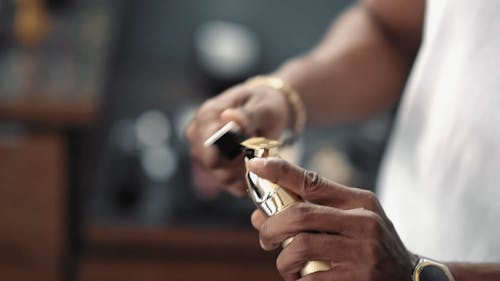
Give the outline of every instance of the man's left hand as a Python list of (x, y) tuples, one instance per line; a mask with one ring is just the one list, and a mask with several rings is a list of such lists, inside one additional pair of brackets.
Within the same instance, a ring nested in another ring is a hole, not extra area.
[[(255, 211), (252, 217), (252, 223), (259, 232), (261, 247), (266, 250), (277, 249), (288, 237), (294, 237), (291, 243), (286, 246), (278, 256), (276, 265), (282, 277), (287, 281), (295, 280), (378, 281), (390, 281), (411, 280), (411, 273), (417, 257), (408, 251), (401, 241), (392, 224), (385, 214), (375, 195), (370, 191), (343, 186), (328, 180), (311, 171), (308, 171), (277, 158), (255, 158), (248, 162), (249, 170), (261, 177), (269, 180), (302, 197), (306, 201), (293, 205), (268, 219), (261, 211)], [(330, 261), (331, 270), (309, 274), (301, 278), (299, 272), (309, 260)]]

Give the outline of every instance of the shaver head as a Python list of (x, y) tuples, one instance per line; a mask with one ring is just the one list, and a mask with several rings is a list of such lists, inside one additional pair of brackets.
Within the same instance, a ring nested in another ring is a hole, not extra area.
[(216, 146), (222, 156), (228, 159), (233, 159), (244, 151), (247, 158), (277, 156), (279, 147), (282, 146), (282, 142), (261, 137), (256, 137), (248, 138), (243, 134), (241, 133), (241, 129), (236, 122), (230, 121), (204, 141), (204, 146), (208, 147), (212, 145)]
[(262, 137), (252, 137), (240, 143), (244, 149), (246, 158), (250, 159), (256, 157), (262, 158), (267, 157), (278, 156), (278, 151), (282, 144), (281, 142), (274, 140), (269, 139)]
[[(266, 215), (271, 216), (279, 212), (285, 208), (299, 200), (298, 196), (288, 192), (278, 185), (260, 177), (249, 171), (246, 172), (246, 180), (250, 197), (253, 201)], [(255, 137), (246, 140), (240, 144), (245, 148), (245, 161), (257, 157), (266, 158), (264, 157), (278, 156), (278, 150), (282, 144), (278, 141), (272, 140), (260, 137)]]
[(260, 177), (251, 172), (246, 172), (246, 181), (247, 183), (249, 196), (257, 207), (268, 216), (271, 216), (276, 214), (300, 200), (299, 196), (289, 192), (282, 188), (278, 185)]

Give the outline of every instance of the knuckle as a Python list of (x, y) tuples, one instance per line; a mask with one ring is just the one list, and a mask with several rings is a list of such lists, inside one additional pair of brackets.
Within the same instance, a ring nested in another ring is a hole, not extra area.
[(276, 261), (276, 267), (277, 269), (283, 277), (287, 276), (289, 271), (288, 269), (289, 267), (286, 261), (287, 260), (286, 257), (285, 258), (282, 252), (277, 258)]
[(279, 171), (283, 174), (288, 174), (290, 171), (290, 167), (289, 163), (282, 159), (278, 159), (280, 158), (274, 160), (276, 164)]
[(262, 218), (261, 213), (260, 214), (257, 210), (253, 212), (251, 216), (251, 222), (254, 227), (259, 231), (260, 231), (261, 226), (263, 222)]
[(361, 192), (363, 200), (363, 203), (366, 209), (373, 211), (377, 211), (379, 209), (379, 205), (377, 196), (372, 191), (366, 190), (362, 190)]
[(368, 266), (366, 272), (366, 278), (369, 278), (366, 280), (380, 280), (380, 263), (378, 259), (374, 259)]
[(281, 177), (287, 176), (290, 172), (290, 165), (285, 160), (278, 158), (273, 158), (266, 161), (265, 168), (270, 170), (274, 172), (275, 173), (272, 173), (274, 177), (273, 181), (277, 183), (279, 183), (281, 179)]
[(293, 244), (293, 255), (296, 260), (305, 261), (309, 259), (311, 255), (310, 253), (312, 248), (313, 248), (313, 242), (311, 238), (311, 236), (306, 233), (299, 233), (294, 237)]
[(372, 191), (366, 190), (361, 191), (363, 192), (363, 196), (364, 196), (366, 201), (369, 202), (376, 202), (377, 200), (377, 198), (375, 194)]
[(273, 233), (271, 225), (266, 221), (260, 226), (259, 235), (261, 242), (267, 245), (271, 244), (271, 241), (273, 237)]
[(324, 181), (320, 175), (317, 172), (308, 170), (304, 170), (303, 173), (303, 179), (301, 185), (301, 189), (303, 192), (303, 194), (312, 194), (318, 191), (322, 186)]
[(370, 266), (374, 266), (379, 262), (377, 262), (379, 259), (381, 255), (381, 247), (379, 243), (377, 241), (373, 240), (368, 240), (367, 244), (364, 246), (365, 252), (366, 250), (366, 255), (371, 262), (370, 261)]
[(374, 238), (378, 238), (382, 237), (383, 231), (383, 227), (381, 218), (375, 213), (370, 211), (368, 211), (364, 223), (364, 228), (367, 233), (372, 237)]
[(301, 175), (297, 174), (297, 170), (295, 170), (294, 166), (287, 161), (283, 159), (275, 157), (270, 157), (263, 168), (268, 171), (269, 177), (268, 179), (275, 183), (279, 184), (284, 181), (288, 178), (294, 178), (294, 184), (293, 188), (300, 189), (295, 193), (303, 194), (299, 193), (302, 191), (305, 181)]
[(294, 208), (293, 211), (293, 217), (297, 225), (302, 225), (306, 224), (310, 222), (314, 219), (315, 215), (315, 211), (314, 207), (309, 205), (310, 204), (301, 204)]

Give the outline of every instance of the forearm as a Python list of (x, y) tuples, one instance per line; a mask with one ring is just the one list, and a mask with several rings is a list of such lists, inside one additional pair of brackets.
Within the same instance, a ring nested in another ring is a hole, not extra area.
[(301, 95), (307, 110), (309, 125), (315, 125), (357, 122), (390, 107), (397, 101), (404, 85), (417, 48), (409, 52), (395, 41), (363, 4), (358, 4), (346, 12), (333, 26), (321, 44), (309, 54), (291, 61), (283, 65), (275, 74), (291, 84)]
[(500, 264), (478, 264), (456, 263), (450, 263), (448, 265), (456, 281), (487, 281), (500, 280)]

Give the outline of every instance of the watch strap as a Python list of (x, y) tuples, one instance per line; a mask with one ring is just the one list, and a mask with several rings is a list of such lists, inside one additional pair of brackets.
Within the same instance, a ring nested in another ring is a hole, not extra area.
[(455, 281), (454, 277), (448, 267), (444, 264), (434, 260), (426, 258), (419, 257), (419, 261), (414, 268), (412, 275), (412, 280), (415, 281)]

